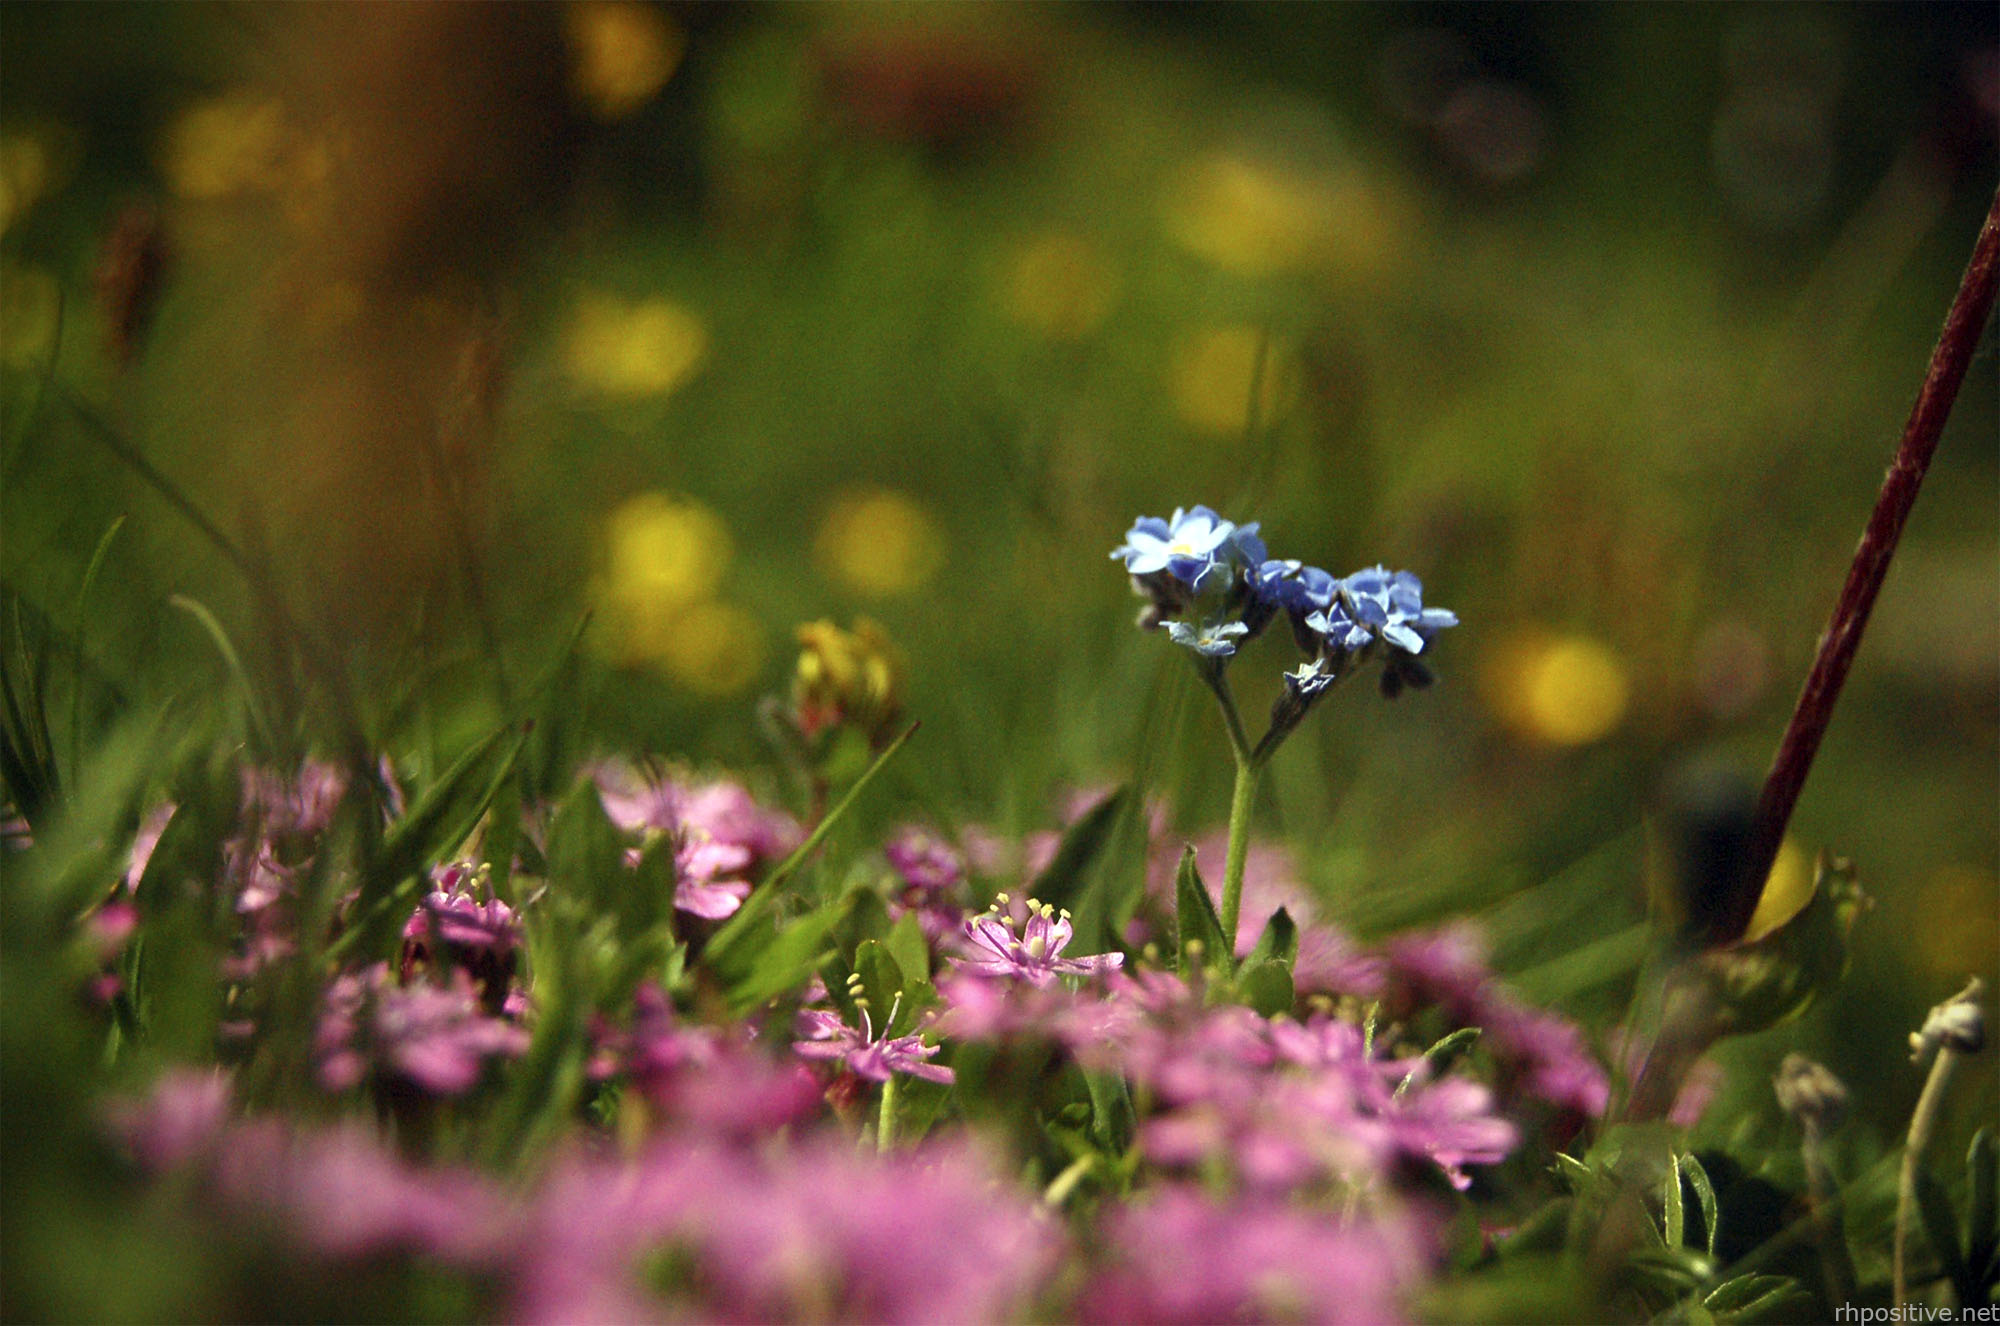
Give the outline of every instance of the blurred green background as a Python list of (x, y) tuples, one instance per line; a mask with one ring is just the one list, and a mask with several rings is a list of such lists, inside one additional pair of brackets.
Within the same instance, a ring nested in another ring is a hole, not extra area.
[[(1664, 780), (1699, 758), (1761, 776), (1803, 676), (1995, 182), (1996, 14), (1991, 5), (564, 6), (7, 6), (0, 104), (0, 293), (5, 315), (4, 581), (33, 627), (84, 651), (86, 724), (218, 688), (215, 651), (169, 595), (193, 595), (240, 628), (249, 598), (216, 556), (65, 405), (81, 398), (274, 568), (288, 598), (351, 648), (385, 740), (417, 711), (468, 729), (493, 713), (492, 658), (516, 686), (554, 655), (584, 607), (596, 611), (575, 715), (584, 743), (739, 765), (768, 761), (755, 704), (787, 683), (798, 623), (875, 618), (908, 656), (907, 712), (925, 721), (881, 813), (1048, 825), (1060, 789), (1140, 776), (1190, 833), (1222, 819), (1229, 773), (1217, 722), (1166, 643), (1130, 628), (1135, 603), (1107, 553), (1136, 515), (1201, 502), (1262, 525), (1273, 550), (1343, 572), (1380, 561), (1413, 569), (1464, 622), (1436, 651), (1442, 686), (1387, 706), (1356, 687), (1278, 758), (1263, 812), (1332, 916), (1362, 931), (1473, 913), (1525, 989), (1603, 1026), (1622, 1010), (1630, 980), (1563, 957), (1639, 933)], [(1734, 1052), (1731, 1090), (1768, 1115), (1768, 1065), (1803, 1047), (1858, 1085), (1876, 1147), (1916, 1097), (1903, 1035), (1973, 970), (2000, 985), (2000, 463), (1991, 341), (1966, 386), (1793, 827), (1797, 863), (1822, 846), (1852, 857), (1875, 901), (1840, 999)], [(93, 548), (124, 513), (79, 643), (73, 607)], [(1257, 710), (1290, 660), (1260, 645), (1236, 669)], [(1996, 1108), (1992, 1074), (1958, 1102), (1969, 1118)]]

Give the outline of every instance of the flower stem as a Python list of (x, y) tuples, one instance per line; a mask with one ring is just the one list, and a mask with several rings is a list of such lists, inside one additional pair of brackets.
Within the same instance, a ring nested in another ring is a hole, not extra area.
[(877, 1151), (886, 1155), (894, 1146), (894, 1116), (897, 1092), (897, 1076), (892, 1072), (883, 1083), (881, 1092), (880, 1109), (877, 1131)]
[(1916, 1185), (1923, 1155), (1936, 1128), (1944, 1097), (1960, 1055), (1948, 1043), (1938, 1047), (1935, 1061), (1913, 1114), (1901, 1165), (1893, 1244), (1893, 1305), (1908, 1303), (1906, 1264), (1906, 1246), (1911, 1216), (1914, 1208)]
[(1234, 958), (1256, 779), (1259, 766), (1245, 752), (1238, 750), (1236, 772), (1232, 797), (1222, 903), (1220, 918), (1224, 934), (1229, 944), (1229, 953), (1223, 956), (1225, 962), (1233, 962)]
[(1080, 1157), (1064, 1169), (1047, 1187), (1042, 1198), (1043, 1206), (1053, 1209), (1062, 1206), (1077, 1187), (1096, 1165), (1098, 1158), (1094, 1152)]
[(1830, 719), (1901, 535), (1993, 305), (2000, 268), (2000, 193), (1996, 193), (1936, 346), (1924, 380), (1825, 633), (1762, 790), (1742, 878), (1749, 886), (1738, 890), (1718, 928), (1726, 941), (1740, 937), (1753, 914), (1761, 887), (1775, 862), (1787, 825)]
[(1224, 660), (1196, 658), (1195, 663), (1197, 673), (1216, 699), (1222, 712), (1233, 752), (1240, 764), (1250, 757), (1251, 747), (1224, 670)]
[(1806, 1173), (1811, 1230), (1821, 1264), (1826, 1299), (1829, 1304), (1852, 1303), (1855, 1296), (1855, 1272), (1847, 1248), (1836, 1201), (1837, 1189), (1822, 1150), (1819, 1124), (1809, 1118), (1803, 1121), (1802, 1158)]

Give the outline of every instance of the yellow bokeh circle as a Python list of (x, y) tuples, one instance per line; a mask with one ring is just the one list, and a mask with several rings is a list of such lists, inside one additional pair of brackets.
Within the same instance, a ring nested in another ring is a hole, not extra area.
[(567, 32), (573, 58), (570, 82), (579, 101), (599, 120), (614, 121), (626, 118), (655, 97), (679, 65), (685, 49), (685, 34), (669, 15), (658, 8), (629, 0), (582, 0), (569, 8)]
[(1631, 681), (1624, 661), (1604, 643), (1585, 635), (1530, 632), (1501, 641), (1487, 656), (1480, 679), (1487, 703), (1510, 728), (1529, 740), (1549, 746), (1578, 747), (1604, 739), (1616, 730), (1627, 716), (1631, 698)]
[(1248, 427), (1254, 385), (1260, 421), (1267, 427), (1289, 402), (1299, 380), (1296, 361), (1289, 344), (1252, 325), (1236, 324), (1201, 329), (1182, 336), (1172, 348), (1168, 370), (1170, 394), (1178, 417), (1196, 432), (1215, 439), (1240, 438)]
[(614, 399), (637, 400), (668, 395), (689, 381), (706, 361), (709, 332), (698, 314), (661, 296), (628, 301), (599, 290), (579, 297), (564, 344), (564, 361), (573, 383), (587, 391)]
[(1046, 339), (1059, 341), (1078, 340), (1097, 328), (1109, 313), (1118, 295), (1118, 279), (1104, 255), (1084, 237), (1064, 232), (1048, 232), (1024, 241), (1004, 258), (998, 293), (1002, 309), (1014, 321)]
[(942, 527), (924, 507), (906, 494), (890, 488), (853, 488), (837, 494), (826, 511), (815, 537), (815, 555), (820, 568), (835, 582), (866, 597), (890, 597), (915, 592), (933, 579), (944, 563), (946, 547)]

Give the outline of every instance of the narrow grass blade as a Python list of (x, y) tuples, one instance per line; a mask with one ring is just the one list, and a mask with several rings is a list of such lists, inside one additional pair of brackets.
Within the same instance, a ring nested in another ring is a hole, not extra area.
[(706, 958), (712, 962), (724, 959), (769, 907), (777, 896), (783, 883), (808, 860), (837, 822), (847, 813), (870, 783), (918, 730), (920, 724), (914, 723), (883, 750), (792, 854), (780, 863), (711, 939), (705, 951)]
[(242, 692), (247, 713), (258, 749), (267, 754), (275, 749), (273, 736), (261, 710), (254, 687), (238, 652), (224, 627), (211, 611), (199, 601), (184, 595), (175, 594), (169, 597), (168, 603), (191, 616), (210, 638), (233, 680)]

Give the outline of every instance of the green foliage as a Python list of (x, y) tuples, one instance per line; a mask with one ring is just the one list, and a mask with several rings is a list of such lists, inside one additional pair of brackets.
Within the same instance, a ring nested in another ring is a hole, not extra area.
[(1297, 961), (1298, 937), (1297, 927), (1286, 908), (1280, 906), (1269, 918), (1256, 943), (1243, 961), (1247, 968), (1270, 960), (1293, 965)]
[(1209, 892), (1198, 870), (1195, 850), (1191, 844), (1184, 849), (1176, 874), (1176, 966), (1182, 976), (1189, 976), (1210, 967), (1219, 967), (1226, 972), (1234, 968), (1233, 956)]
[(1845, 973), (1849, 958), (1849, 937), (1857, 918), (1872, 903), (1859, 887), (1850, 864), (1823, 854), (1816, 866), (1813, 893), (1803, 909), (1783, 925), (1758, 940), (1711, 950), (1696, 958), (1698, 972), (1719, 1034), (1738, 1035), (1761, 1030), (1795, 1018)]

